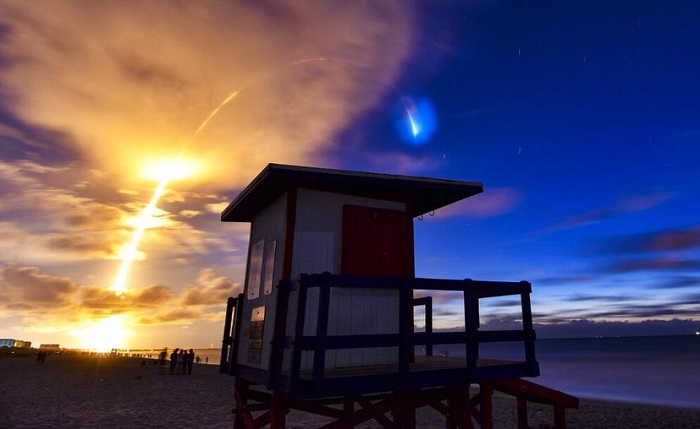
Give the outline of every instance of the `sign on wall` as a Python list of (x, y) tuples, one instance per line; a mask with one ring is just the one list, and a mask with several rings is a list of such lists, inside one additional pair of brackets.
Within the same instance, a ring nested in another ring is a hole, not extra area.
[(259, 296), (262, 278), (262, 270), (264, 246), (264, 239), (262, 239), (252, 245), (251, 248), (248, 278), (248, 300), (252, 300), (258, 298)]
[(276, 257), (276, 240), (272, 240), (267, 243), (265, 254), (264, 281), (264, 294), (268, 295), (272, 293), (273, 282), (275, 262)]
[(252, 308), (251, 320), (248, 345), (247, 360), (250, 363), (260, 364), (262, 359), (263, 338), (264, 330), (265, 310), (264, 306)]

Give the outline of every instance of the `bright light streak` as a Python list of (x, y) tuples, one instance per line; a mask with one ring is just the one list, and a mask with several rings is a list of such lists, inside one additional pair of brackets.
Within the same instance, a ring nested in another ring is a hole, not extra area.
[(202, 131), (213, 117), (218, 114), (219, 111), (232, 100), (238, 95), (241, 90), (238, 90), (233, 92), (218, 106), (211, 112), (207, 118), (203, 121), (194, 134), (196, 136)]
[(125, 326), (124, 316), (120, 315), (114, 315), (101, 320), (91, 325), (89, 328), (76, 332), (81, 338), (83, 348), (86, 349), (101, 352), (105, 352), (117, 348), (125, 348), (126, 340), (130, 334)]
[[(142, 175), (147, 179), (159, 181), (159, 184), (154, 193), (149, 204), (142, 212), (137, 222), (137, 226), (131, 241), (126, 247), (125, 254), (120, 269), (110, 290), (114, 291), (118, 295), (127, 291), (126, 283), (130, 267), (138, 252), (138, 246), (146, 228), (150, 225), (157, 203), (170, 181), (193, 175), (197, 168), (196, 163), (179, 159), (168, 160), (151, 163), (143, 170)], [(195, 138), (203, 130), (216, 115), (242, 91), (249, 85), (245, 85), (241, 88), (232, 92), (207, 116), (194, 133)], [(314, 58), (306, 58), (289, 63), (285, 66), (295, 66), (311, 62), (337, 62), (354, 65), (347, 61), (333, 58), (318, 57)]]
[(156, 205), (166, 188), (169, 181), (167, 178), (161, 181), (155, 191), (148, 206), (142, 211), (137, 222), (137, 226), (131, 241), (127, 246), (123, 261), (120, 269), (111, 289), (118, 295), (127, 291), (126, 283), (129, 269), (137, 253), (139, 243), (147, 226), (148, 226), (156, 208)]
[(136, 222), (136, 227), (131, 242), (126, 246), (121, 266), (112, 286), (109, 290), (113, 291), (118, 295), (127, 291), (126, 284), (130, 267), (138, 252), (138, 247), (143, 235), (145, 231), (151, 223), (158, 202), (165, 191), (167, 186), (170, 181), (187, 177), (193, 175), (197, 170), (198, 166), (196, 162), (175, 158), (177, 159), (163, 160), (150, 163), (144, 168), (142, 173), (145, 178), (159, 181), (159, 184), (154, 193), (148, 205), (144, 208)]
[[(156, 209), (157, 203), (165, 191), (167, 186), (170, 181), (193, 175), (197, 169), (196, 163), (178, 158), (174, 160), (160, 161), (149, 164), (141, 173), (145, 178), (158, 181), (159, 183), (148, 205), (141, 213), (137, 221), (137, 226), (131, 241), (126, 247), (120, 269), (110, 290), (119, 295), (127, 291), (126, 285), (129, 269), (138, 252), (138, 246), (146, 229), (150, 224)], [(203, 130), (216, 115), (242, 91), (249, 85), (232, 92), (207, 116), (194, 133), (195, 138)], [(326, 62), (331, 61), (354, 65), (348, 61), (332, 58), (318, 57), (316, 58), (307, 58), (292, 62), (285, 66), (295, 66), (311, 62)]]
[(411, 112), (407, 107), (406, 110), (406, 114), (411, 127), (411, 131), (415, 139), (417, 137), (420, 131), (419, 127), (418, 126), (414, 120), (413, 115), (412, 117)]
[[(309, 63), (323, 62), (344, 64), (359, 68), (366, 68), (368, 67), (340, 58), (314, 57), (304, 58), (290, 62), (270, 72), (263, 73), (256, 81), (259, 81), (277, 72), (281, 69), (303, 65)], [(200, 125), (195, 132), (193, 136), (198, 136), (203, 129), (208, 125), (212, 118), (218, 114), (223, 107), (224, 107), (249, 86), (253, 85), (255, 81), (251, 81), (246, 84), (239, 89), (232, 92), (214, 109)]]
[(433, 136), (437, 128), (437, 117), (431, 102), (427, 99), (415, 99), (408, 97), (402, 97), (397, 103), (395, 114), (396, 116), (395, 122), (396, 130), (398, 135), (403, 141), (412, 145), (417, 146), (427, 143)]
[(147, 179), (159, 182), (165, 180), (170, 181), (184, 178), (192, 176), (198, 171), (198, 163), (194, 161), (177, 158), (178, 159), (162, 160), (148, 163), (142, 170), (142, 176)]

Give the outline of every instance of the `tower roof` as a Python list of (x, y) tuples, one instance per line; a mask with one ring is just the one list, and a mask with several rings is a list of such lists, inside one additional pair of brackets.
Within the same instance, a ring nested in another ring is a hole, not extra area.
[(482, 183), (419, 177), (319, 168), (276, 164), (268, 164), (258, 175), (227, 207), (221, 214), (221, 220), (229, 222), (250, 222), (255, 215), (284, 193), (292, 189), (303, 188), (334, 193), (359, 196), (383, 200), (403, 202), (407, 203), (411, 216), (416, 217), (482, 192), (483, 188)]

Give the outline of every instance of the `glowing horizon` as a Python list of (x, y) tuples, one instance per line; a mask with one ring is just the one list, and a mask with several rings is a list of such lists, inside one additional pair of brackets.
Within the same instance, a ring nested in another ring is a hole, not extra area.
[(126, 347), (126, 343), (129, 333), (125, 326), (124, 315), (113, 315), (91, 323), (89, 327), (75, 332), (81, 339), (81, 345), (83, 349), (100, 352), (106, 352), (115, 349), (122, 349)]

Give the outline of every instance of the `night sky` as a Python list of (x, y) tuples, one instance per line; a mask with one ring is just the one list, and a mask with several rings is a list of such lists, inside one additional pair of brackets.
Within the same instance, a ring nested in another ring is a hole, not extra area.
[[(31, 2), (10, 0), (0, 7), (0, 337), (81, 347), (107, 332), (129, 347), (206, 346), (219, 344), (226, 297), (239, 293), (244, 278), (248, 225), (221, 224), (220, 211), (270, 162), (483, 182), (485, 193), (415, 220), (417, 277), (530, 281), (539, 337), (684, 334), (700, 332), (700, 98), (697, 91), (700, 72), (700, 2), (622, 1), (306, 2)], [(146, 173), (156, 162), (180, 157), (197, 165), (196, 173), (170, 181), (145, 232), (128, 275), (128, 292), (119, 296), (109, 291), (142, 213), (159, 182)], [(512, 306), (507, 300), (483, 307), (483, 328), (513, 326)], [(437, 296), (444, 328), (459, 324), (461, 303), (449, 294)], [(109, 327), (114, 315), (121, 325)]]

